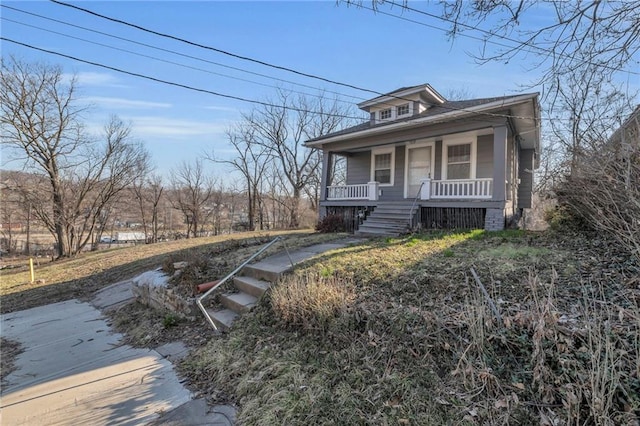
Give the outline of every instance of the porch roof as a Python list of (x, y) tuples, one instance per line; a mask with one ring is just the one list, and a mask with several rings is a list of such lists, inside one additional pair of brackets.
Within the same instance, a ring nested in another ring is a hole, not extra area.
[(512, 107), (519, 104), (531, 104), (531, 108), (518, 108), (516, 112), (527, 114), (505, 116), (517, 122), (517, 126), (528, 132), (532, 131), (536, 133), (535, 141), (532, 147), (539, 152), (539, 110), (537, 102), (538, 93), (454, 101), (447, 101), (439, 105), (435, 105), (419, 114), (389, 122), (375, 123), (369, 120), (351, 127), (306, 141), (305, 146), (310, 147), (319, 147), (326, 143), (344, 140), (361, 136), (376, 134), (415, 126), (440, 123), (457, 120), (471, 115), (475, 116), (482, 115), (491, 116), (491, 111)]

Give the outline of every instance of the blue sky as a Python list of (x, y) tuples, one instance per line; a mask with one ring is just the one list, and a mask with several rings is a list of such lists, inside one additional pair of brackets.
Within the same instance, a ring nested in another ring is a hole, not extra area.
[[(446, 96), (449, 90), (463, 89), (473, 97), (498, 96), (537, 89), (520, 87), (535, 79), (528, 63), (476, 65), (467, 52), (478, 52), (480, 42), (464, 38), (451, 42), (442, 31), (333, 1), (313, 2), (161, 2), (87, 1), (74, 3), (98, 13), (215, 48), (380, 92), (427, 82)], [(277, 86), (314, 94), (320, 89), (342, 93), (346, 101), (356, 103), (375, 95), (292, 74), (157, 36), (50, 2), (23, 1), (17, 2), (3, 1), (1, 36), (41, 48), (169, 81), (241, 97), (262, 100), (273, 95)], [(136, 137), (144, 141), (159, 172), (164, 174), (183, 161), (191, 161), (204, 152), (213, 152), (220, 157), (232, 155), (223, 132), (253, 105), (153, 82), (37, 51), (2, 41), (2, 55), (14, 54), (25, 60), (41, 60), (61, 65), (65, 72), (78, 74), (82, 101), (94, 105), (87, 119), (88, 128), (97, 132), (112, 113), (131, 123)], [(445, 24), (434, 19), (402, 11), (396, 7), (389, 13), (444, 28)], [(438, 12), (433, 3), (415, 2), (411, 6)], [(52, 19), (102, 32), (120, 39), (70, 26)], [(213, 168), (215, 174), (223, 177), (226, 171), (218, 166)], [(266, 75), (270, 78), (245, 73), (228, 67)], [(122, 39), (128, 39), (155, 47), (140, 46)], [(294, 86), (273, 78), (313, 87)], [(149, 56), (178, 64), (157, 61)], [(29, 15), (12, 8), (40, 16)], [(179, 56), (166, 50), (189, 56)]]

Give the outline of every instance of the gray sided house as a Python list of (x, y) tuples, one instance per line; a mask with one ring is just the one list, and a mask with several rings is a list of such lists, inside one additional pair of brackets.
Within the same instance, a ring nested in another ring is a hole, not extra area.
[(370, 121), (307, 141), (306, 146), (323, 152), (320, 212), (321, 218), (329, 214), (340, 214), (358, 233), (396, 235), (415, 227), (432, 228), (483, 228), (489, 230), (500, 230), (520, 217), (523, 210), (532, 207), (533, 171), (537, 168), (540, 151), (540, 111), (537, 94), (529, 94), (458, 101), (448, 101), (427, 84), (399, 89), (382, 96), (360, 103), (359, 108), (370, 114)]

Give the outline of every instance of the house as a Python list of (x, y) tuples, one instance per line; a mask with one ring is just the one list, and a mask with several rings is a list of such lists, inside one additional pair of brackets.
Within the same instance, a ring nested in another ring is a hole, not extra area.
[(540, 148), (540, 110), (537, 93), (479, 99), (448, 101), (428, 84), (402, 88), (357, 105), (371, 116), (368, 121), (349, 128), (306, 141), (306, 147), (321, 150), (323, 154), (320, 209), (320, 218), (330, 214), (340, 214), (358, 233), (396, 235), (415, 227), (434, 228), (483, 228), (487, 230), (500, 230), (520, 217), (523, 209), (532, 208), (533, 171), (538, 167)]

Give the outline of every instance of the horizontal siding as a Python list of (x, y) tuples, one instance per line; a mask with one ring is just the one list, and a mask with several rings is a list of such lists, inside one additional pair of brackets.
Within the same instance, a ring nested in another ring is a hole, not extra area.
[(404, 176), (405, 154), (405, 146), (399, 146), (395, 148), (395, 164), (394, 185), (391, 187), (385, 186), (380, 188), (382, 192), (380, 199), (382, 201), (386, 201), (404, 199)]
[(364, 184), (370, 182), (371, 154), (370, 150), (363, 152), (358, 152), (351, 155), (347, 158), (347, 184), (349, 185)]
[(493, 134), (489, 135), (482, 135), (477, 138), (477, 153), (476, 176), (478, 178), (493, 178)]
[(518, 189), (518, 193), (517, 208), (532, 208), (532, 203), (533, 185), (534, 181), (533, 177), (534, 161), (534, 150), (522, 150), (520, 153), (519, 176), (520, 182)]

